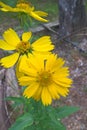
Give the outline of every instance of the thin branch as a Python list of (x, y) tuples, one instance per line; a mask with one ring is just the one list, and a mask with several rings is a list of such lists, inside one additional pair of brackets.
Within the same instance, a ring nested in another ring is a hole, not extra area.
[(75, 34), (74, 38), (76, 36), (87, 36), (87, 32), (86, 34)]
[[(78, 32), (82, 31), (86, 31), (87, 29), (87, 27), (83, 27), (85, 28), (78, 29), (77, 31), (71, 32), (73, 33), (66, 35), (68, 36), (63, 36), (63, 39), (69, 38), (73, 36), (74, 34), (75, 36)], [(85, 34), (84, 33), (84, 35), (85, 35)]]
[(6, 125), (8, 121), (11, 117), (17, 108), (18, 107), (15, 107), (8, 117), (6, 121), (5, 119), (5, 121), (1, 128), (3, 129), (1, 130), (3, 130), (4, 126)]
[[(63, 41), (69, 43), (71, 43), (74, 48), (75, 46), (78, 50), (80, 52), (85, 53), (83, 54), (87, 55), (87, 52), (86, 52), (82, 49), (77, 46), (77, 42), (73, 42), (67, 39), (64, 39), (69, 37), (73, 35), (71, 34), (74, 34), (78, 32), (76, 31), (69, 35), (64, 37), (65, 36), (62, 36), (57, 32), (52, 29), (53, 28), (48, 27), (44, 24), (42, 24), (42, 26), (53, 33), (54, 33), (58, 36), (59, 36), (58, 42), (59, 41)], [(81, 29), (78, 31), (82, 30), (84, 29)], [(86, 27), (86, 29), (87, 29), (87, 28)]]

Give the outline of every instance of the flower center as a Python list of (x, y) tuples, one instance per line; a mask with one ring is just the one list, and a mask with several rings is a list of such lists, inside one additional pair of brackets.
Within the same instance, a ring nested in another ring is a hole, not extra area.
[(31, 50), (31, 46), (29, 42), (25, 42), (21, 41), (16, 47), (16, 50), (20, 53), (22, 54), (27, 53)]
[(31, 9), (31, 7), (32, 7), (30, 3), (28, 2), (19, 1), (17, 5), (16, 6), (17, 8), (27, 10)]
[(52, 81), (52, 76), (50, 72), (48, 71), (40, 71), (42, 72), (38, 73), (37, 82), (39, 82), (41, 86), (44, 86), (42, 87), (46, 86), (50, 85), (50, 84)]

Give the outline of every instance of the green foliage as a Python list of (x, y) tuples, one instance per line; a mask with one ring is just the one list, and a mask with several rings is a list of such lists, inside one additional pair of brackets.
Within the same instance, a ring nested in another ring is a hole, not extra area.
[(20, 24), (24, 31), (28, 31), (31, 26), (32, 28), (33, 24), (33, 19), (28, 15), (22, 12), (20, 13), (18, 13), (18, 18), (20, 22)]
[(13, 7), (16, 5), (17, 1), (18, 0), (0, 0), (3, 2), (6, 4), (7, 4)]
[(74, 113), (75, 111), (76, 113), (79, 109), (78, 107), (70, 106), (56, 107), (55, 108), (51, 106), (42, 106), (44, 105), (40, 102), (41, 101), (37, 102), (32, 99), (33, 98), (29, 99), (22, 97), (9, 97), (5, 100), (10, 100), (12, 101), (13, 100), (16, 108), (16, 104), (18, 106), (22, 104), (23, 105), (24, 113), (21, 117), (19, 117), (16, 121), (11, 127), (9, 130), (20, 130), (18, 129), (23, 130), (66, 130), (66, 128), (62, 123), (62, 119)]
[(86, 11), (87, 13), (87, 0), (85, 0)]
[(24, 97), (20, 96), (21, 97), (6, 97), (5, 100), (11, 101), (15, 102), (12, 104), (12, 107), (18, 107), (22, 105), (23, 105), (24, 101), (25, 101)]
[(26, 126), (31, 126), (33, 123), (33, 118), (31, 114), (29, 113), (25, 113), (25, 114), (18, 118), (15, 123), (11, 126), (12, 127), (8, 129), (11, 130), (24, 130), (24, 128), (28, 127)]
[(75, 111), (76, 113), (79, 109), (79, 107), (71, 106), (62, 106), (64, 107), (55, 108), (58, 113), (57, 114), (57, 115), (59, 119), (62, 119), (74, 113)]

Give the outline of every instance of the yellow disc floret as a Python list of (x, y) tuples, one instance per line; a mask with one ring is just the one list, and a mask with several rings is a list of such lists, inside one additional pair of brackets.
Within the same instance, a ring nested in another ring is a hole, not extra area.
[(37, 82), (39, 82), (40, 86), (44, 87), (50, 85), (52, 80), (52, 74), (48, 71), (40, 71), (42, 72), (38, 73)]
[(30, 7), (32, 7), (30, 3), (28, 2), (20, 2), (22, 3), (18, 3), (16, 6), (17, 8), (26, 10), (27, 11), (32, 10), (32, 8)]
[(24, 42), (22, 41), (17, 45), (16, 50), (21, 54), (28, 53), (31, 48), (31, 46), (29, 42)]

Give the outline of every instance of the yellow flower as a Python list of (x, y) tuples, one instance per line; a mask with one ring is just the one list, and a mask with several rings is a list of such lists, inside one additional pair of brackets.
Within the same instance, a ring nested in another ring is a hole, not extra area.
[(63, 66), (65, 62), (62, 58), (58, 58), (57, 55), (53, 54), (50, 54), (47, 59), (42, 58), (41, 55), (37, 56), (34, 55), (32, 56), (23, 63), (21, 64), (19, 68), (20, 72), (25, 75), (22, 75), (22, 76), (18, 78), (19, 84), (22, 86), (26, 86), (25, 90), (24, 91), (23, 95), (28, 98), (32, 98), (31, 97), (38, 101), (38, 100), (42, 100), (42, 102), (44, 105), (48, 105), (52, 103), (52, 99), (59, 99), (61, 95), (65, 97), (68, 93), (69, 91), (70, 86), (71, 88), (72, 81), (69, 77), (68, 79), (69, 73), (68, 67), (65, 67)]
[(30, 32), (24, 32), (22, 35), (22, 39), (20, 39), (16, 32), (12, 29), (11, 28), (9, 29), (8, 30), (4, 32), (3, 36), (4, 40), (0, 39), (0, 49), (6, 50), (9, 51), (15, 50), (14, 51), (10, 56), (7, 56), (3, 58), (1, 58), (0, 62), (2, 66), (6, 67), (7, 68), (12, 67), (18, 60), (20, 56), (27, 55), (27, 57), (32, 53), (37, 53), (45, 55), (45, 56), (51, 52), (48, 52), (54, 49), (54, 45), (52, 45), (52, 43), (50, 39), (50, 36), (44, 36), (40, 38), (31, 44), (29, 41), (32, 35), (32, 33)]
[(6, 12), (25, 12), (23, 13), (27, 14), (35, 19), (39, 21), (46, 22), (47, 22), (49, 21), (41, 17), (46, 17), (48, 14), (46, 12), (40, 11), (36, 11), (34, 10), (34, 6), (30, 6), (32, 5), (28, 2), (26, 2), (20, 1), (20, 2), (16, 4), (16, 7), (12, 7), (8, 5), (4, 4), (6, 3), (0, 2), (0, 10)]

